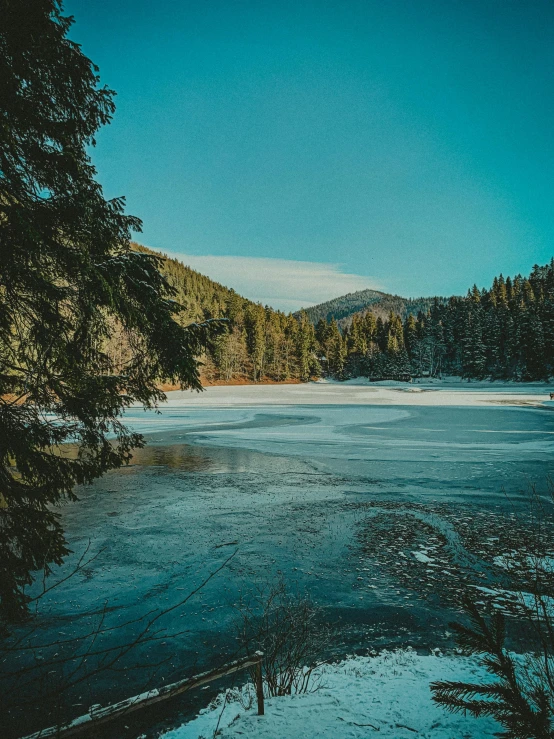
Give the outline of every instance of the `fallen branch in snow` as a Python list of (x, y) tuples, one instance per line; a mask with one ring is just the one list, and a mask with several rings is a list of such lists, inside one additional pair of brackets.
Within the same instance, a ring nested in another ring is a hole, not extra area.
[(228, 703), (229, 694), (226, 690), (225, 695), (225, 696), (220, 714), (219, 715), (217, 723), (213, 733), (213, 738), (215, 739), (218, 733), (219, 727), (223, 714), (224, 711)]
[[(267, 707), (268, 721), (261, 721), (252, 709), (253, 684), (221, 694), (192, 721), (163, 735), (163, 739), (195, 739), (199, 736), (212, 738), (226, 695), (229, 703), (219, 723), (219, 735), (228, 739), (279, 739), (298, 736), (334, 739), (348, 735), (352, 739), (376, 738), (397, 739), (401, 736), (424, 736), (430, 739), (451, 739), (464, 736), (491, 739), (498, 736), (499, 724), (490, 717), (473, 718), (469, 716), (445, 713), (442, 708), (431, 700), (429, 683), (441, 679), (480, 681), (489, 675), (476, 657), (419, 655), (412, 649), (400, 649), (392, 652), (386, 650), (376, 655), (350, 657), (340, 662), (323, 665), (318, 669), (327, 686), (323, 691), (270, 698)], [(347, 724), (344, 730), (338, 729), (337, 720)]]
[(352, 721), (349, 721), (339, 716), (337, 718), (342, 721), (351, 725), (353, 725), (359, 727), (368, 727), (372, 728), (376, 731), (380, 731), (380, 727), (377, 727), (370, 723), (365, 723), (363, 724)]
[[(160, 688), (151, 690), (147, 692), (106, 707), (92, 706), (88, 713), (64, 725), (51, 727), (28, 736), (23, 739), (43, 739), (73, 736), (90, 730), (91, 724), (95, 726), (105, 723), (130, 712), (159, 702), (239, 671), (260, 665), (263, 658), (262, 652), (258, 652), (253, 655), (227, 664), (223, 666)], [(258, 712), (263, 715), (263, 701), (262, 705), (258, 704)]]

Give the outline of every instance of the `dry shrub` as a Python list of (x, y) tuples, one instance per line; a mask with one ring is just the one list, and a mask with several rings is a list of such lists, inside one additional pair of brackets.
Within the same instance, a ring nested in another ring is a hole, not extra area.
[(322, 657), (328, 649), (332, 640), (332, 629), (323, 621), (323, 609), (315, 603), (308, 594), (289, 590), (281, 573), (275, 581), (260, 585), (249, 597), (241, 596), (237, 605), (236, 630), (240, 649), (249, 655), (258, 650), (263, 651), (264, 688), (267, 696), (279, 696), (295, 693), (313, 692), (321, 686), (314, 678), (314, 670), (325, 661)]

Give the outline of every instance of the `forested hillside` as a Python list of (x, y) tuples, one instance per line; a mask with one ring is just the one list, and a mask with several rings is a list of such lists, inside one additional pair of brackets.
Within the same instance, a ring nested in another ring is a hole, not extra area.
[[(315, 324), (322, 319), (328, 322), (335, 318), (341, 328), (346, 328), (350, 325), (353, 315), (369, 311), (384, 319), (391, 312), (400, 315), (403, 319), (410, 314), (417, 315), (420, 311), (426, 313), (433, 303), (434, 298), (426, 298), (408, 299), (398, 296), (370, 289), (347, 294), (331, 300), (305, 309), (306, 316)], [(442, 303), (447, 299), (438, 298)]]
[(410, 313), (404, 317), (392, 311), (385, 320), (369, 312), (354, 315), (350, 326), (342, 333), (336, 320), (317, 322), (316, 333), (322, 365), (327, 374), (340, 378), (363, 376), (379, 379), (450, 374), (471, 378), (499, 378), (521, 380), (546, 379), (554, 373), (554, 261), (543, 267), (536, 265), (529, 277), (495, 278), (490, 289), (479, 290), (475, 285), (465, 297), (453, 297), (448, 300), (435, 299), (427, 312), (420, 311), (416, 317)]
[[(178, 319), (185, 324), (213, 318), (225, 318), (229, 321), (227, 333), (215, 339), (212, 347), (202, 358), (202, 378), (205, 382), (262, 381), (305, 381), (319, 374), (319, 365), (316, 356), (315, 328), (304, 314), (294, 316), (254, 303), (176, 260), (164, 256), (161, 271), (176, 291), (175, 300), (185, 308)], [(125, 354), (125, 338), (117, 328), (111, 341), (110, 352), (119, 354), (123, 363)], [(134, 244), (136, 250), (159, 255), (143, 246)]]

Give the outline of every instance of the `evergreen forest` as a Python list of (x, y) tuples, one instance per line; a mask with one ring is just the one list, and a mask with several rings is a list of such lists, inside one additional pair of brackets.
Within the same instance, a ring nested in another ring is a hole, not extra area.
[(391, 312), (385, 320), (368, 310), (354, 314), (349, 327), (341, 332), (336, 320), (317, 322), (316, 339), (321, 350), (319, 357), (326, 373), (338, 378), (365, 376), (375, 379), (407, 379), (411, 377), (455, 375), (470, 379), (546, 380), (554, 374), (554, 260), (547, 266), (535, 265), (529, 277), (495, 277), (490, 289), (479, 289), (475, 284), (465, 297), (452, 297), (447, 300), (435, 298), (428, 311), (403, 316)]
[[(228, 330), (214, 340), (202, 358), (202, 379), (209, 383), (285, 381), (303, 382), (321, 376), (345, 379), (362, 376), (375, 380), (455, 375), (470, 379), (542, 380), (554, 375), (554, 260), (547, 266), (535, 266), (529, 276), (496, 277), (490, 289), (471, 288), (465, 297), (435, 298), (409, 300), (373, 291), (361, 291), (294, 314), (287, 314), (253, 302), (173, 259), (165, 257), (162, 269), (163, 274), (176, 291), (175, 299), (184, 306), (179, 320), (186, 323), (224, 317), (228, 320)], [(348, 306), (358, 309), (364, 297), (368, 299), (363, 308), (348, 314)], [(117, 350), (118, 335), (115, 331), (112, 350)], [(134, 245), (137, 250), (148, 251), (145, 247)]]

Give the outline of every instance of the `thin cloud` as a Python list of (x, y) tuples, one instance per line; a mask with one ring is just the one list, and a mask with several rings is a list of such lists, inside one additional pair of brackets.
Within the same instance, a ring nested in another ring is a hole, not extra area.
[(370, 289), (382, 290), (383, 286), (373, 279), (369, 277), (343, 272), (340, 264), (254, 257), (202, 255), (194, 255), (178, 252), (164, 252), (178, 260), (250, 299), (284, 311), (296, 311), (303, 307), (308, 307), (357, 290)]

